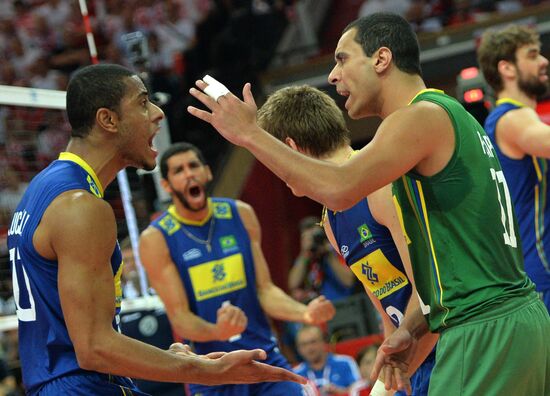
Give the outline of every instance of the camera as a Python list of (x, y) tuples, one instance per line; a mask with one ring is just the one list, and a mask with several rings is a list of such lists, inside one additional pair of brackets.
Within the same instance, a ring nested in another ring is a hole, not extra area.
[(326, 237), (323, 230), (322, 230), (318, 228), (312, 231), (312, 244), (310, 248), (311, 253), (319, 253), (323, 252), (324, 247), (326, 239)]

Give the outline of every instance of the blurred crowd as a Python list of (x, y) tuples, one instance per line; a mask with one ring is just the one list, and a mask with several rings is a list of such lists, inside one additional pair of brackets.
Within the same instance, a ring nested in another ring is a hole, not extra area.
[(360, 5), (358, 17), (378, 12), (395, 12), (405, 17), (418, 32), (437, 32), (446, 27), (452, 27), (472, 23), (481, 22), (491, 18), (496, 15), (517, 12), (528, 6), (542, 3), (544, 0), (366, 0)]

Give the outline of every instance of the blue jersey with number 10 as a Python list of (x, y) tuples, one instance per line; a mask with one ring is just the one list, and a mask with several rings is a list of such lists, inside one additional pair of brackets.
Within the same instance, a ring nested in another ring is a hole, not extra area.
[[(8, 234), (8, 250), (13, 273), (13, 288), (17, 310), (19, 337), (19, 349), (24, 383), (29, 394), (35, 393), (45, 384), (54, 379), (70, 373), (84, 372), (78, 365), (75, 352), (64, 319), (58, 289), (58, 262), (44, 258), (34, 249), (33, 236), (47, 208), (56, 197), (69, 190), (85, 190), (101, 199), (103, 195), (101, 186), (93, 170), (79, 157), (71, 153), (62, 153), (57, 161), (55, 161), (33, 179), (15, 212)], [(122, 259), (120, 249), (117, 243), (111, 258), (111, 263), (116, 291), (116, 310), (113, 320), (113, 327), (118, 330), (118, 316), (120, 309), (121, 297), (120, 278), (122, 270)], [(71, 232), (70, 224), (67, 224), (67, 232)]]

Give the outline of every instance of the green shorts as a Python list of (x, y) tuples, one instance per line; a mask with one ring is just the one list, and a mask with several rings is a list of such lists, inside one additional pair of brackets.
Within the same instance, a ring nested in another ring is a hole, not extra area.
[(441, 333), (437, 348), (436, 363), (432, 373), (429, 389), (429, 396), (537, 396), (550, 395), (550, 317), (546, 308), (534, 293), (527, 297), (520, 297), (512, 299), (495, 308), (491, 313), (445, 330)]

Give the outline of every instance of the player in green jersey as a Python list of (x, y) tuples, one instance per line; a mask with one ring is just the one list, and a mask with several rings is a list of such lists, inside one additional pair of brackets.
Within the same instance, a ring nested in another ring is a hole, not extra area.
[[(256, 107), (249, 83), (243, 89), (244, 102), (229, 92), (215, 100), (195, 88), (190, 92), (211, 111), (188, 108), (192, 114), (211, 124), (227, 139), (246, 148), (297, 192), (307, 195), (334, 210), (346, 209), (363, 197), (392, 181), (402, 211), (405, 230), (411, 240), (409, 247), (417, 289), (424, 303), (423, 314), (419, 310), (407, 315), (399, 329), (380, 347), (373, 375), (384, 370), (386, 386), (406, 388), (407, 359), (414, 350), (417, 338), (429, 330), (440, 333), (436, 362), (430, 384), (429, 395), (550, 395), (550, 317), (523, 271), (521, 244), (517, 237), (515, 217), (505, 180), (491, 144), (482, 128), (455, 100), (436, 90), (428, 90), (421, 76), (417, 38), (406, 20), (396, 15), (378, 13), (356, 20), (345, 29), (335, 51), (336, 64), (329, 76), (329, 81), (346, 100), (345, 107), (350, 117), (356, 119), (372, 115), (380, 116), (383, 120), (373, 140), (348, 161), (339, 165), (313, 160), (294, 151), (256, 125)], [(204, 81), (196, 81), (201, 91), (208, 86)]]

